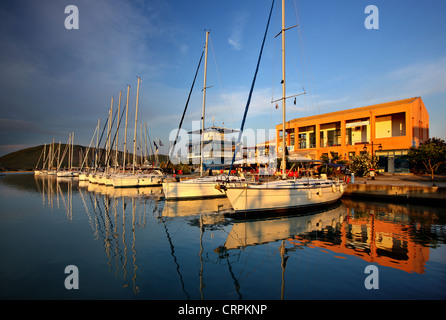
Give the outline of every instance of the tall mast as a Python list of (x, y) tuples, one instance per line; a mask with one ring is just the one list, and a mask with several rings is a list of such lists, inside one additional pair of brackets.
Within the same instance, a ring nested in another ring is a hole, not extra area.
[(98, 140), (99, 138), (100, 119), (99, 117), (98, 119), (98, 123), (97, 128), (98, 128), (97, 132), (96, 141), (96, 146), (94, 158), (95, 162), (95, 172), (96, 172), (98, 165), (98, 159), (97, 159), (99, 144)]
[(204, 75), (203, 96), (202, 112), (201, 125), (201, 134), (200, 141), (201, 139), (200, 154), (200, 177), (204, 176), (203, 175), (203, 152), (204, 140), (205, 116), (205, 109), (206, 91), (207, 69), (207, 65), (208, 45), (209, 31), (206, 31), (205, 55), (204, 70)]
[(118, 162), (118, 149), (119, 133), (120, 119), (120, 115), (121, 97), (122, 91), (119, 92), (118, 110), (117, 114), (118, 116), (117, 128), (116, 137), (116, 144), (115, 161), (115, 171), (116, 173)]
[[(68, 146), (67, 146), (66, 144), (65, 150), (68, 147), (68, 167), (67, 165), (68, 171), (70, 169), (71, 165), (71, 158), (70, 160), (71, 152), (71, 132), (69, 133)], [(64, 151), (64, 155), (65, 157), (65, 153)], [(61, 164), (62, 166), (62, 162), (61, 160)]]
[(127, 129), (128, 117), (129, 99), (129, 95), (130, 85), (128, 85), (127, 91), (126, 110), (125, 130), (124, 137), (124, 149), (123, 168), (123, 172), (125, 172), (126, 162), (126, 158), (127, 148), (126, 143), (127, 145)]
[(42, 169), (43, 171), (46, 163), (46, 144), (45, 142), (44, 148), (43, 159), (42, 165)]
[(108, 172), (109, 168), (110, 158), (109, 156), (111, 152), (111, 148), (114, 146), (111, 146), (111, 135), (113, 112), (113, 107), (114, 97), (112, 97), (111, 100), (111, 105), (109, 115), (108, 127), (108, 131), (107, 146), (108, 146), (106, 154), (107, 155), (106, 159), (107, 161), (105, 171)]
[(74, 131), (73, 134), (71, 136), (71, 155), (70, 170), (74, 169), (73, 168), (73, 162), (74, 158), (73, 160), (74, 152)]
[(282, 35), (281, 33), (282, 39), (282, 110), (283, 125), (282, 128), (282, 179), (286, 179), (286, 127), (285, 129), (286, 123), (286, 94), (285, 73), (285, 69), (286, 71), (285, 64), (285, 0), (282, 0)]
[(133, 175), (135, 171), (136, 159), (136, 147), (137, 129), (137, 121), (138, 109), (139, 95), (140, 77), (138, 77), (137, 91), (136, 98), (136, 103), (135, 122), (134, 138), (133, 157)]

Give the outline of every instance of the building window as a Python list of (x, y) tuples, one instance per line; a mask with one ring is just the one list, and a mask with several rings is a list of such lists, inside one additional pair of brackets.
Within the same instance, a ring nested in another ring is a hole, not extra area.
[(341, 144), (341, 126), (340, 122), (333, 122), (335, 123), (322, 124), (320, 128), (321, 136), (320, 134), (321, 140), (321, 144), (320, 142), (321, 147), (338, 146), (342, 145)]
[(299, 133), (299, 149), (306, 149), (307, 147), (307, 143), (306, 145), (307, 139), (307, 134), (305, 133)]
[(311, 126), (299, 127), (298, 130), (298, 148), (301, 149), (311, 148), (315, 148), (315, 126), (313, 125)]
[(346, 145), (355, 145), (367, 143), (370, 141), (370, 122), (369, 118), (362, 118), (360, 119), (356, 119), (347, 121), (346, 126)]
[(316, 148), (316, 137), (315, 132), (310, 132), (309, 139), (309, 144), (310, 142), (309, 148)]
[(391, 137), (406, 136), (406, 117), (405, 112), (401, 112), (397, 113), (383, 116), (379, 116), (375, 118), (375, 138), (386, 138)]

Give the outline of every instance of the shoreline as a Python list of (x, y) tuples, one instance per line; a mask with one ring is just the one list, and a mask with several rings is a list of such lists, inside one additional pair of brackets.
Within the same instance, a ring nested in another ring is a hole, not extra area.
[[(403, 174), (392, 175), (377, 175), (373, 181), (370, 177), (355, 177), (353, 183), (349, 183), (347, 188), (344, 193), (343, 197), (368, 199), (390, 201), (401, 203), (416, 203), (426, 205), (444, 206), (446, 199), (446, 176), (436, 175), (432, 181), (431, 176), (425, 175)], [(2, 174), (27, 174), (32, 173), (35, 171), (21, 170), (15, 171), (3, 171)]]
[(426, 205), (444, 205), (446, 198), (446, 177), (437, 175), (433, 181), (430, 176), (402, 175), (377, 175), (373, 181), (371, 178), (355, 178), (354, 183), (350, 183), (344, 194), (345, 197), (356, 198), (380, 200), (408, 203), (414, 203)]

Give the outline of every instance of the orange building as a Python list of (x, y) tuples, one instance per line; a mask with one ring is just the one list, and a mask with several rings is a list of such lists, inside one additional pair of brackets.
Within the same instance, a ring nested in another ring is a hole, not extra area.
[[(380, 172), (409, 172), (407, 160), (401, 159), (411, 146), (417, 146), (429, 139), (429, 115), (420, 96), (412, 98), (362, 107), (295, 119), (286, 122), (286, 144), (290, 155), (295, 154), (313, 159), (320, 159), (324, 155), (330, 157), (337, 155), (346, 161), (354, 155), (368, 152), (378, 156), (380, 160)], [(276, 126), (277, 147), (278, 155), (282, 153), (282, 124)]]

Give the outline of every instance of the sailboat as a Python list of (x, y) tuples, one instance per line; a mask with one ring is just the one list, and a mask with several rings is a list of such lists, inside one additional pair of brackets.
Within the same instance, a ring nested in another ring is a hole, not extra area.
[[(132, 172), (127, 172), (117, 173), (112, 175), (111, 178), (113, 187), (117, 188), (124, 187), (159, 186), (163, 183), (164, 175), (160, 170), (153, 170), (147, 173), (135, 173), (136, 161), (136, 156), (137, 148), (136, 150), (137, 128), (137, 122), (138, 108), (139, 96), (140, 78), (138, 77), (137, 93), (136, 98), (135, 126), (134, 136), (133, 159), (133, 165)], [(123, 169), (125, 171), (125, 162)], [(127, 107), (128, 105), (128, 97), (127, 99)]]
[[(200, 176), (197, 178), (189, 179), (177, 182), (163, 182), (163, 190), (166, 200), (181, 200), (194, 199), (211, 198), (226, 197), (225, 193), (217, 188), (218, 184), (225, 180), (227, 177), (223, 175), (211, 176), (203, 176), (203, 147), (205, 127), (205, 111), (207, 70), (207, 57), (208, 49), (209, 31), (206, 29), (206, 40), (204, 50), (205, 50), (204, 73), (203, 100), (202, 107), (201, 128), (200, 132), (201, 136), (200, 159)], [(244, 180), (244, 178), (236, 177), (232, 177), (233, 182)]]
[[(46, 142), (43, 148), (39, 157), (39, 159), (36, 165), (34, 172), (35, 175), (38, 175), (46, 173), (44, 170), (45, 164), (46, 158), (45, 160), (46, 150)], [(40, 159), (42, 159), (42, 169), (38, 169), (39, 163), (40, 163)], [(43, 154), (43, 158), (42, 156)]]
[(312, 179), (308, 178), (294, 179), (287, 179), (285, 171), (286, 165), (286, 141), (285, 137), (286, 113), (286, 100), (285, 61), (285, 31), (289, 29), (285, 27), (285, 0), (282, 0), (282, 28), (281, 32), (282, 42), (282, 111), (283, 129), (282, 142), (282, 179), (259, 184), (240, 185), (222, 184), (220, 189), (224, 189), (229, 200), (236, 213), (245, 212), (287, 210), (292, 210), (327, 205), (333, 203), (341, 198), (347, 186), (345, 182), (341, 181), (334, 181), (326, 179)]
[[(75, 177), (79, 176), (79, 172), (75, 171), (73, 171), (73, 165), (72, 167), (73, 161), (74, 137), (74, 132), (69, 134), (69, 138), (64, 151), (62, 158), (59, 163), (58, 168), (56, 175), (60, 178)], [(62, 163), (66, 154), (66, 153), (68, 149), (68, 169), (63, 170), (59, 170)]]

